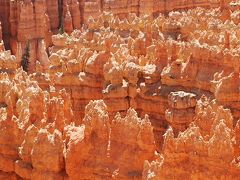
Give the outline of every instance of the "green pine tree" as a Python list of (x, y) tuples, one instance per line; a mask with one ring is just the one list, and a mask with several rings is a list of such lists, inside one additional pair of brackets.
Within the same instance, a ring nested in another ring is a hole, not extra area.
[(28, 72), (29, 63), (30, 53), (30, 46), (29, 42), (27, 42), (24, 52), (22, 56), (21, 63), (21, 65), (24, 71)]

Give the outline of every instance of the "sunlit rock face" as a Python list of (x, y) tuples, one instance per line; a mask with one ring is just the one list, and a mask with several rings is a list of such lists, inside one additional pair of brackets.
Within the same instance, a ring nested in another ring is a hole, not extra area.
[[(178, 1), (155, 1), (151, 0), (131, 1), (120, 1), (116, 0), (110, 1), (99, 1), (95, 0), (91, 1), (71, 0), (12, 0), (2, 0), (0, 3), (0, 20), (4, 29), (3, 38), (6, 48), (11, 50), (18, 60), (20, 60), (27, 43), (30, 42), (31, 49), (30, 58), (30, 65), (29, 70), (32, 74), (36, 69), (37, 64), (39, 61), (46, 70), (47, 68), (48, 60), (46, 56), (48, 50), (46, 49), (52, 45), (51, 36), (56, 33), (61, 29), (70, 34), (75, 29), (80, 29), (89, 23), (88, 19), (98, 19), (101, 13), (105, 11), (111, 12), (116, 15), (121, 19), (126, 18), (130, 13), (134, 13), (140, 16), (149, 15), (151, 18), (156, 16), (160, 13), (167, 13), (174, 10), (179, 10), (200, 7), (210, 8), (211, 7), (226, 7), (227, 2), (218, 0), (212, 1), (207, 0), (203, 1), (188, 1), (184, 0)], [(226, 9), (223, 14), (223, 17), (226, 21), (229, 15)]]
[(216, 178), (235, 179), (239, 171), (239, 156), (233, 152), (239, 151), (239, 142), (236, 142), (235, 138), (237, 130), (234, 132), (233, 125), (233, 118), (229, 110), (224, 108), (216, 103), (216, 101), (211, 101), (204, 97), (198, 101), (196, 108), (196, 115), (194, 121), (185, 131), (181, 132), (175, 139), (172, 128), (168, 129), (165, 134), (163, 149), (163, 154), (158, 157), (155, 161), (150, 162), (146, 161), (144, 166), (143, 179), (166, 179), (170, 178), (177, 179), (185, 178), (190, 179), (212, 179)]
[[(128, 109), (126, 116), (122, 118), (118, 113), (111, 123), (107, 111), (107, 107), (103, 100), (91, 101), (86, 107), (85, 112), (86, 114), (83, 120), (82, 126), (70, 126), (66, 127), (66, 132), (68, 141), (67, 145), (66, 160), (66, 171), (70, 179), (82, 179), (113, 178), (125, 178), (123, 179), (132, 178), (141, 178), (141, 174), (143, 170), (143, 163), (145, 159), (153, 159), (154, 157), (155, 146), (153, 132), (151, 124), (148, 118), (141, 119), (133, 109)], [(132, 152), (136, 152), (133, 155)]]
[[(0, 1), (0, 152), (0, 179), (205, 179), (238, 179), (240, 171), (240, 114), (239, 63), (240, 57), (239, 2), (211, 0), (187, 1), (126, 1), (34, 0)], [(29, 44), (29, 61), (27, 73), (22, 66), (23, 56), (27, 50)]]
[(77, 125), (72, 112), (69, 94), (64, 90), (57, 92), (52, 88), (50, 92), (44, 91), (39, 87), (37, 82), (30, 79), (25, 72), (19, 69), (11, 81), (7, 76), (1, 80), (1, 87), (8, 88), (7, 92), (2, 92), (5, 96), (3, 106), (0, 112), (1, 118), (0, 127), (1, 159), (0, 174), (4, 177), (20, 177), (24, 179), (62, 179), (66, 178), (75, 179), (110, 178), (141, 178), (143, 169), (143, 164), (145, 160), (154, 160), (154, 152), (156, 148), (153, 133), (153, 128), (148, 117), (142, 119), (138, 117), (137, 112), (133, 109), (129, 109), (123, 118), (118, 112), (113, 120), (109, 118), (107, 107), (103, 100), (92, 101), (85, 107), (85, 116), (81, 124)]

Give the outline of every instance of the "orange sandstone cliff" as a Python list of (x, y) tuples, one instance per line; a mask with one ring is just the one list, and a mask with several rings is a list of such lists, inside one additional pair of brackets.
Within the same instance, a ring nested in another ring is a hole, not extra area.
[[(240, 44), (240, 5), (239, 1), (210, 0), (194, 1), (126, 1), (34, 0), (2, 0), (0, 4), (0, 162), (0, 179), (205, 179), (239, 179), (240, 167), (240, 82), (239, 78)], [(29, 71), (25, 72), (21, 66), (22, 56), (26, 48), (29, 43)]]

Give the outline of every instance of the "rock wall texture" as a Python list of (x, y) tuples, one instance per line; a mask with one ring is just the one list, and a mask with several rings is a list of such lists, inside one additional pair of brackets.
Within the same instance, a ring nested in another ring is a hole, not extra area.
[[(57, 33), (58, 29), (62, 27), (67, 33), (71, 33), (75, 29), (81, 29), (83, 24), (88, 24), (88, 19), (97, 18), (104, 11), (109, 11), (121, 18), (127, 17), (129, 13), (135, 13), (138, 15), (142, 15), (147, 14), (152, 16), (156, 16), (160, 13), (166, 13), (175, 10), (183, 10), (196, 7), (217, 7), (228, 2), (217, 0), (208, 0), (188, 1), (184, 0), (178, 1), (167, 0), (155, 1), (144, 0), (138, 1), (120, 1), (116, 0), (112, 1), (105, 1), (95, 0), (91, 1), (75, 0), (18, 0), (2, 0), (0, 3), (0, 20), (2, 24), (4, 32), (3, 35), (6, 48), (11, 50), (16, 57), (20, 59), (27, 42), (30, 41), (32, 50), (30, 55), (31, 59), (30, 72), (34, 72), (36, 67), (36, 61), (47, 61), (45, 57), (38, 56), (51, 45), (51, 35)], [(43, 40), (46, 46), (42, 46)]]
[(9, 43), (10, 33), (10, 23), (9, 19), (10, 13), (10, 1), (8, 0), (2, 0), (0, 3), (0, 20), (2, 23), (3, 33), (5, 34), (3, 34), (5, 45), (9, 50), (10, 47)]
[[(54, 0), (44, 1), (43, 0), (0, 1), (0, 14), (2, 22), (0, 29), (0, 179), (237, 179), (240, 172), (240, 105), (239, 72), (240, 6), (237, 2), (217, 1), (90, 1), (67, 0), (59, 1)], [(30, 45), (30, 71), (25, 73), (19, 65), (27, 43)], [(3, 19), (9, 16), (9, 22)], [(6, 49), (11, 45), (11, 51)]]
[(78, 125), (74, 122), (69, 93), (68, 95), (64, 89), (58, 92), (53, 88), (49, 92), (41, 90), (36, 81), (32, 81), (25, 72), (19, 70), (11, 80), (6, 74), (1, 80), (1, 89), (9, 89), (6, 91), (2, 91), (1, 95), (2, 106), (0, 112), (1, 117), (0, 128), (0, 141), (1, 145), (0, 158), (0, 177), (10, 178), (37, 179), (63, 179), (67, 177), (70, 179), (133, 178), (140, 178), (142, 175), (144, 160), (154, 160), (155, 143), (154, 141), (153, 128), (148, 117), (142, 119), (138, 117), (136, 111), (130, 108), (127, 112), (125, 118), (118, 114), (112, 119), (109, 118), (107, 107), (103, 100), (91, 101), (86, 107), (84, 120)]
[(217, 105), (216, 101), (211, 101), (204, 97), (198, 101), (196, 108), (196, 114), (194, 122), (183, 132), (182, 132), (175, 138), (172, 127), (166, 131), (163, 148), (163, 154), (158, 156), (157, 160), (150, 162), (146, 161), (144, 166), (143, 179), (183, 179), (181, 178), (190, 179), (217, 179), (220, 177), (224, 179), (238, 179), (239, 167), (239, 157), (235, 152), (239, 147), (239, 143), (234, 140), (236, 129), (234, 132), (233, 123), (233, 118), (229, 110)]
[(2, 31), (1, 22), (0, 24), (0, 49), (1, 51), (5, 49), (4, 44), (2, 37)]

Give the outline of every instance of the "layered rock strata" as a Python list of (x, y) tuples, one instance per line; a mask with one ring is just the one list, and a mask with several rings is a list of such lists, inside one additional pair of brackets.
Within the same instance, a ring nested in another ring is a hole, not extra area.
[(9, 19), (10, 13), (10, 1), (8, 0), (2, 0), (0, 3), (0, 21), (2, 22), (3, 34), (3, 38), (5, 45), (7, 48), (8, 50), (10, 47), (10, 23)]
[[(238, 117), (238, 112), (237, 105), (232, 104), (238, 99), (224, 100), (219, 99), (227, 96), (218, 95), (225, 86), (222, 79), (227, 82), (227, 79), (234, 77), (230, 73), (239, 69), (235, 65), (235, 60), (226, 61), (227, 58), (237, 58), (234, 54), (229, 52), (235, 52), (238, 46), (236, 40), (230, 42), (228, 40), (237, 36), (237, 30), (232, 37), (228, 32), (216, 32), (210, 22), (213, 16), (219, 19), (219, 26), (227, 27), (231, 25), (221, 22), (222, 15), (220, 9), (216, 9), (212, 12), (198, 8), (187, 12), (193, 20), (187, 22), (185, 13), (170, 13), (168, 17), (160, 16), (155, 19), (147, 16), (142, 19), (131, 13), (128, 18), (121, 20), (110, 13), (105, 13), (96, 20), (90, 19), (88, 23), (88, 29), (80, 31), (76, 30), (71, 34), (53, 35), (52, 40), (54, 46), (50, 48), (50, 67), (46, 74), (42, 73), (42, 65), (37, 65), (39, 72), (33, 76), (40, 82), (40, 87), (47, 88), (51, 83), (60, 88), (64, 86), (71, 95), (71, 99), (73, 103), (73, 110), (82, 117), (84, 116), (84, 107), (91, 99), (104, 99), (107, 105), (110, 116), (114, 116), (115, 113), (119, 111), (124, 115), (129, 107), (135, 108), (141, 116), (148, 113), (152, 123), (156, 137), (157, 144), (163, 144), (161, 139), (169, 123), (165, 115), (166, 110), (168, 109), (177, 115), (188, 113), (189, 117), (187, 121), (190, 122), (194, 114), (194, 106), (184, 108), (180, 110), (171, 106), (168, 102), (168, 95), (173, 91), (182, 91), (194, 93), (197, 100), (204, 94), (212, 98), (216, 98), (220, 103), (234, 110), (233, 112), (235, 124)], [(204, 34), (196, 28), (202, 29), (207, 27), (212, 38), (218, 39), (223, 37), (218, 45), (209, 39), (208, 34)], [(232, 87), (226, 91), (230, 91), (237, 90), (237, 83), (232, 83)], [(185, 128), (190, 123), (185, 123)], [(178, 130), (184, 130), (183, 126)], [(223, 61), (219, 58), (223, 56)], [(207, 24), (202, 23), (204, 20)], [(198, 18), (202, 19), (200, 22)], [(180, 39), (183, 41), (176, 41)], [(226, 79), (225, 76), (230, 77)]]
[[(191, 179), (212, 179), (216, 178), (233, 179), (237, 179), (239, 171), (239, 159), (238, 154), (233, 153), (239, 150), (239, 142), (236, 142), (233, 138), (236, 132), (233, 128), (233, 118), (229, 110), (224, 108), (216, 103), (216, 101), (210, 101), (205, 97), (198, 101), (196, 108), (196, 114), (194, 122), (183, 132), (178, 135), (178, 137), (174, 137), (173, 129), (168, 129), (165, 135), (163, 150), (163, 154), (158, 157), (154, 162), (145, 162), (143, 175), (143, 179), (180, 179), (184, 178)], [(178, 167), (174, 166), (178, 163)]]
[[(125, 179), (140, 178), (143, 169), (142, 162), (146, 159), (153, 159), (155, 149), (153, 131), (149, 120), (146, 116), (144, 119), (137, 118), (137, 114), (133, 109), (129, 109), (125, 117), (123, 119), (118, 113), (111, 122), (107, 112), (107, 107), (103, 101), (91, 101), (86, 107), (86, 114), (83, 120), (83, 125), (78, 127), (71, 126), (67, 127), (66, 135), (68, 139), (66, 157), (66, 171), (70, 179), (89, 179), (110, 178)], [(135, 152), (134, 155), (130, 152)]]
[(9, 19), (10, 23), (10, 29), (11, 35), (10, 40), (10, 44), (12, 52), (16, 55), (17, 61), (21, 62), (22, 53), (23, 55), (27, 43), (31, 44), (30, 45), (30, 56), (29, 63), (30, 61), (29, 70), (32, 73), (35, 69), (37, 61), (41, 62), (45, 69), (47, 68), (46, 64), (48, 63), (48, 58), (46, 52), (46, 47), (51, 43), (50, 40), (51, 35), (49, 18), (46, 13), (47, 12), (46, 1), (33, 1), (35, 2), (27, 1), (10, 1), (10, 15)]
[[(86, 107), (83, 123), (75, 122), (71, 109), (71, 103), (68, 94), (63, 90), (58, 92), (52, 87), (50, 92), (44, 91), (39, 87), (36, 81), (32, 81), (25, 72), (19, 70), (11, 81), (8, 77), (5, 77), (1, 84), (2, 87), (8, 87), (8, 91), (1, 93), (3, 97), (5, 105), (1, 107), (0, 112), (1, 117), (0, 128), (1, 133), (0, 138), (1, 147), (0, 156), (0, 175), (7, 178), (15, 178), (20, 177), (24, 179), (62, 179), (66, 178), (75, 179), (110, 178), (140, 178), (143, 170), (143, 164), (144, 160), (154, 160), (155, 145), (152, 126), (147, 116), (143, 119), (139, 118), (133, 108), (128, 110), (124, 119), (118, 114), (111, 120), (108, 115), (107, 107), (102, 100), (96, 101), (91, 101)], [(134, 150), (135, 155), (131, 155)]]
[[(16, 57), (12, 55), (10, 50), (5, 50), (5, 45), (2, 39), (2, 34), (1, 21), (0, 24), (0, 67), (2, 75), (1, 74), (1, 79), (2, 79), (7, 76), (13, 77), (14, 75), (15, 70), (20, 67), (18, 61), (17, 63)], [(7, 74), (2, 74), (5, 73)]]
[[(1, 68), (0, 79), (0, 117), (0, 178), (7, 179), (13, 178), (34, 179), (145, 179), (235, 179), (239, 173), (240, 140), (239, 135), (239, 41), (240, 36), (238, 10), (229, 9), (227, 2), (221, 1), (221, 8), (208, 10), (201, 7), (181, 12), (170, 12), (168, 16), (151, 12), (154, 3), (150, 1), (141, 1), (140, 11), (136, 10), (138, 2), (123, 3), (104, 2), (109, 4), (108, 9), (114, 7), (116, 12), (107, 12), (100, 14), (101, 10), (108, 6), (101, 1), (82, 2), (74, 1), (59, 1), (56, 8), (53, 1), (11, 1), (11, 23), (12, 31), (15, 35), (10, 38), (12, 45), (16, 45), (16, 57), (2, 47), (0, 51)], [(27, 40), (30, 35), (31, 69), (33, 73), (28, 75), (19, 68), (19, 62)], [(187, 1), (167, 2), (181, 10)], [(54, 35), (49, 39), (52, 30), (55, 34), (61, 22), (66, 32)], [(200, 6), (210, 6), (208, 1), (199, 1)], [(47, 12), (59, 12), (58, 17), (53, 14), (48, 17)], [(88, 24), (82, 28), (74, 30), (81, 23)], [(46, 46), (53, 44), (48, 50), (49, 58), (45, 52)], [(117, 13), (117, 9), (121, 3), (121, 12)], [(126, 15), (125, 11), (138, 13)], [(188, 8), (192, 7), (194, 3), (189, 3)], [(59, 22), (59, 16), (64, 16)], [(89, 16), (88, 20), (83, 18)]]
[(165, 117), (168, 122), (172, 128), (175, 134), (178, 134), (180, 130), (181, 131), (184, 131), (189, 125), (193, 120), (195, 113), (196, 99), (196, 95), (191, 93), (186, 93), (182, 91), (177, 91), (179, 92), (171, 92), (168, 96), (168, 103), (170, 107), (170, 108), (166, 110), (165, 115)]
[[(191, 2), (187, 1), (157, 1), (159, 2), (151, 1), (125, 1), (127, 2), (119, 1), (91, 1), (67, 0), (56, 1), (58, 0), (40, 1), (15, 0), (13, 1), (3, 0), (0, 4), (0, 20), (3, 24), (5, 46), (13, 52), (13, 54), (17, 56), (19, 62), (26, 46), (27, 41), (31, 41), (31, 49), (33, 49), (30, 55), (30, 72), (34, 71), (36, 67), (36, 60), (41, 61), (45, 69), (47, 63), (45, 49), (52, 44), (50, 36), (57, 33), (59, 29), (63, 28), (65, 32), (70, 33), (75, 29), (80, 29), (83, 25), (89, 24), (89, 19), (97, 19), (103, 11), (109, 11), (116, 15), (118, 15), (121, 19), (128, 16), (129, 13), (135, 13), (140, 16), (146, 14), (155, 17), (160, 13), (164, 13), (180, 9), (186, 10), (187, 9), (197, 7), (212, 7), (221, 6), (223, 9), (228, 7), (227, 2), (217, 1), (195, 1)], [(46, 46), (42, 46), (43, 40)], [(40, 55), (43, 53), (43, 57)]]

